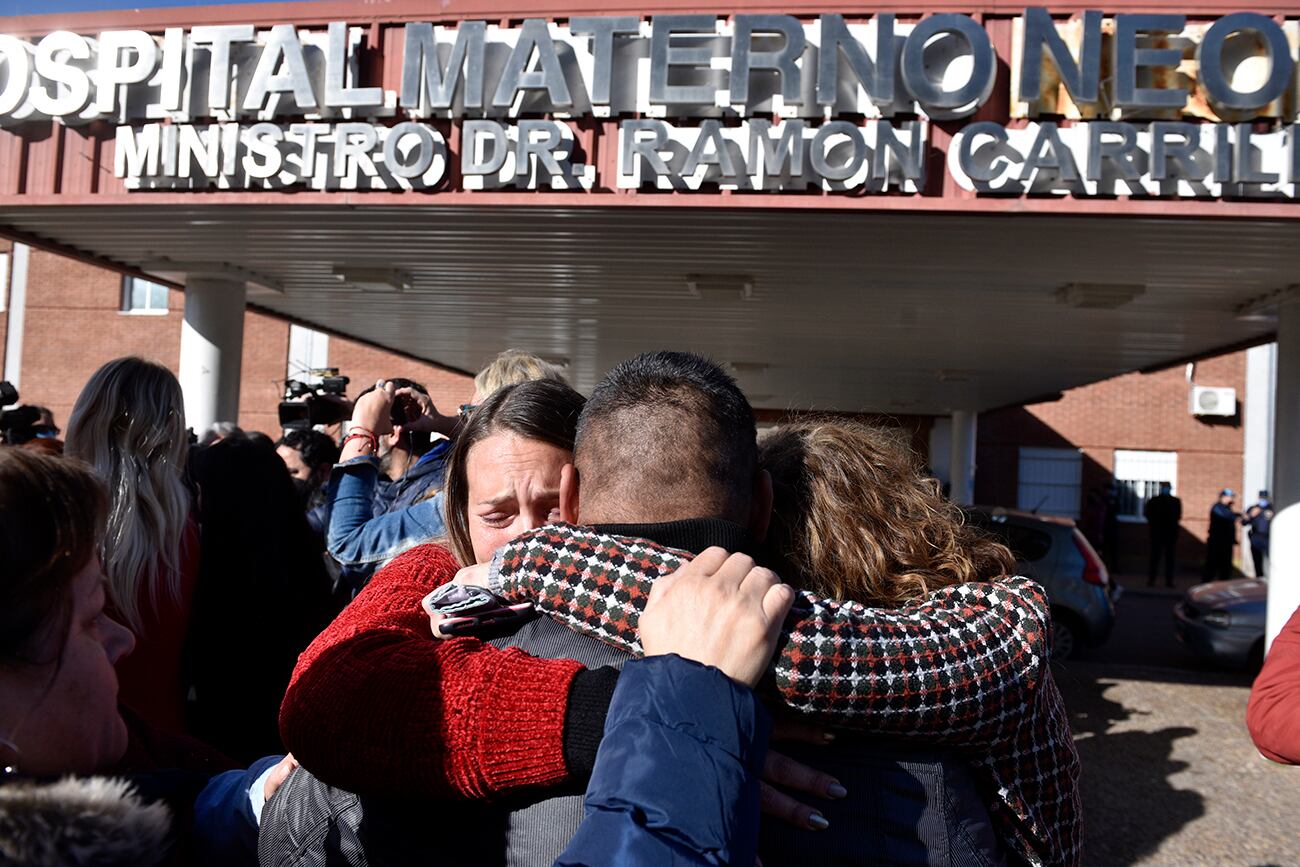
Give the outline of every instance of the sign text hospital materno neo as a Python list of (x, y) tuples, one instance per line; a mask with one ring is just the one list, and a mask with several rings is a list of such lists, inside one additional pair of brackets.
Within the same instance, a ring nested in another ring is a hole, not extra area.
[[(133, 189), (266, 189), (441, 190), (455, 177), (463, 189), (578, 190), (613, 187), (692, 190), (920, 192), (934, 159), (933, 123), (945, 125), (946, 169), (963, 188), (993, 194), (1297, 197), (1300, 155), (1295, 129), (1300, 22), (1244, 12), (1192, 23), (1183, 14), (1081, 14), (1065, 20), (1033, 7), (1014, 20), (1007, 122), (967, 122), (993, 95), (1000, 61), (988, 31), (968, 15), (938, 14), (905, 23), (890, 13), (853, 21), (832, 13), (809, 19), (785, 15), (573, 17), (561, 23), (529, 18), (516, 28), (465, 20), (452, 28), (417, 22), (389, 28), (384, 52), (400, 52), (386, 83), (366, 79), (383, 65), (363, 62), (367, 30), (340, 21), (314, 29), (241, 25), (107, 31), (88, 36), (60, 30), (31, 41), (0, 34), (0, 124), (20, 134), (27, 125), (53, 120), (71, 126), (105, 120), (116, 125), (115, 172)], [(593, 134), (618, 153), (604, 178), (590, 149)]]

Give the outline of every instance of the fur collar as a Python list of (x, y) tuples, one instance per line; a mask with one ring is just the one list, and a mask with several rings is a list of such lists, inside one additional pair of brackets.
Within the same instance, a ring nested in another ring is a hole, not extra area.
[(55, 782), (18, 780), (0, 785), (0, 862), (25, 867), (59, 867), (155, 865), (166, 856), (171, 813), (164, 804), (145, 804), (128, 781), (101, 777), (67, 777)]

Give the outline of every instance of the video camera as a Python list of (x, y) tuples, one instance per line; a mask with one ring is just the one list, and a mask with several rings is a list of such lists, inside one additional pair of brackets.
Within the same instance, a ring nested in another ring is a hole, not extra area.
[(298, 380), (286, 380), (284, 398), (278, 408), (279, 421), (282, 429), (309, 429), (317, 425), (330, 425), (339, 423), (349, 418), (352, 410), (352, 402), (346, 398), (345, 391), (350, 379), (345, 376), (340, 376), (337, 368), (327, 368), (309, 371), (310, 376), (320, 377), (320, 382), (314, 385)]
[[(40, 420), (40, 411), (34, 406), (17, 406), (11, 409), (0, 410), (0, 442), (17, 445), (33, 439), (36, 435), (35, 428)], [(17, 404), (20, 398), (17, 390), (9, 381), (0, 381), (0, 408)]]

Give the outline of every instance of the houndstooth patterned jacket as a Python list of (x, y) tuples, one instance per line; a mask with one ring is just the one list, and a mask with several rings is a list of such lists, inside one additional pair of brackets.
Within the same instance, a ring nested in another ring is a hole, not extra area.
[[(948, 745), (967, 755), (989, 794), (989, 811), (1006, 844), (1030, 864), (1075, 865), (1081, 861), (1081, 806), (1078, 787), (1080, 769), (1064, 705), (1048, 664), (1048, 606), (1042, 587), (1027, 578), (1009, 577), (993, 582), (950, 585), (900, 609), (869, 608), (856, 603), (821, 600), (801, 591), (785, 625), (774, 664), (775, 686), (787, 706), (829, 724)], [(564, 625), (638, 656), (642, 653), (636, 626), (655, 578), (675, 571), (693, 555), (638, 539), (607, 535), (566, 524), (553, 524), (525, 533), (497, 552), (489, 572), (490, 589), (513, 602), (529, 601)]]

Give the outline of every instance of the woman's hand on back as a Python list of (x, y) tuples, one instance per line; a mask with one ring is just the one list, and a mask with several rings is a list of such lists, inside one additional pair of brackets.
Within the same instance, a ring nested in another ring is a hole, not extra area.
[(795, 598), (795, 592), (770, 570), (755, 566), (753, 559), (715, 547), (707, 549), (676, 572), (656, 580), (638, 625), (645, 656), (673, 654), (718, 668), (734, 680), (752, 688), (769, 667), (782, 624)]
[[(473, 586), (488, 589), (489, 563), (471, 565), (460, 569), (454, 577), (452, 583), (464, 586)], [(440, 624), (449, 618), (449, 615), (437, 611), (431, 607), (431, 598), (436, 595), (436, 591), (426, 596), (422, 603), (422, 609), (429, 618), (431, 632), (434, 638), (442, 639), (453, 637), (441, 631)]]

